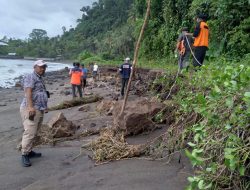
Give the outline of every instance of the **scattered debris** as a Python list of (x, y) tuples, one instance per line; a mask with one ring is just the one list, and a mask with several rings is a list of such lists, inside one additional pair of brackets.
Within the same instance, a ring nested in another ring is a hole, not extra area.
[(102, 100), (102, 102), (97, 106), (96, 110), (101, 113), (103, 113), (107, 115), (112, 115), (112, 110), (113, 112), (114, 106), (116, 101), (106, 100)]
[(125, 141), (124, 136), (122, 133), (117, 133), (113, 130), (110, 128), (106, 128), (100, 132), (100, 137), (99, 137), (91, 142), (82, 146), (82, 148), (93, 151), (93, 156), (90, 157), (96, 161), (96, 163), (100, 163), (108, 161), (116, 160), (120, 160), (125, 158), (129, 158), (139, 156), (145, 153), (146, 149), (146, 147), (144, 144), (140, 145), (130, 145)]

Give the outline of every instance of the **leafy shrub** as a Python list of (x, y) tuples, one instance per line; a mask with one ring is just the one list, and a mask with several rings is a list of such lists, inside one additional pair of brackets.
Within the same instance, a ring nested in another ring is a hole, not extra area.
[(83, 51), (85, 52), (80, 53), (78, 57), (78, 59), (79, 61), (83, 61), (93, 56), (92, 54), (87, 51)]
[[(197, 73), (183, 72), (178, 78), (175, 86), (178, 87), (178, 91), (172, 94), (172, 101), (178, 103), (175, 113), (175, 122), (169, 128), (161, 144), (160, 155), (163, 151), (172, 153), (176, 151), (184, 150), (194, 168), (194, 175), (188, 178), (190, 183), (186, 190), (207, 189), (217, 189), (244, 190), (250, 188), (250, 183), (249, 179), (250, 173), (250, 125), (249, 121), (250, 115), (250, 68), (249, 64), (250, 60), (250, 54), (248, 54), (240, 62), (236, 61), (229, 61), (224, 58), (211, 62), (203, 66)], [(158, 92), (158, 96), (169, 90), (171, 84), (169, 75), (155, 79), (151, 89)], [(159, 114), (157, 119), (161, 121), (163, 116)]]
[(193, 137), (191, 141), (187, 142), (190, 148), (186, 149), (186, 153), (195, 169), (196, 175), (188, 178), (190, 184), (187, 189), (248, 189), (250, 185), (248, 178), (250, 174), (250, 162), (249, 158), (250, 152), (250, 127), (249, 123), (250, 113), (250, 99), (249, 84), (250, 76), (249, 57), (240, 63), (236, 62), (229, 63), (225, 61), (220, 63), (217, 61), (213, 64), (205, 66), (198, 72), (194, 74), (188, 85), (182, 86), (182, 92), (176, 98), (176, 102), (180, 102), (180, 111), (184, 114), (195, 112), (199, 114), (200, 120), (195, 124), (186, 129)]

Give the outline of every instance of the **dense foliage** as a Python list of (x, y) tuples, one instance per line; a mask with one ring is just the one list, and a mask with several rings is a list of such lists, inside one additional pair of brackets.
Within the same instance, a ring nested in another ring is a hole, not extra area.
[[(77, 20), (77, 26), (68, 30), (62, 26), (63, 34), (52, 38), (47, 37), (47, 32), (41, 29), (34, 29), (27, 40), (11, 39), (5, 37), (1, 40), (8, 42), (9, 46), (0, 47), (0, 54), (6, 54), (9, 52), (15, 52), (20, 55), (26, 56), (43, 57), (55, 57), (59, 55), (66, 59), (76, 59), (81, 52), (89, 52), (93, 54), (97, 54), (103, 59), (109, 60), (127, 56), (132, 56), (135, 42), (138, 36), (146, 8), (146, 0), (99, 0), (91, 6), (79, 8), (82, 13), (82, 17)], [(250, 8), (248, 0), (152, 0), (151, 7), (151, 16), (145, 33), (140, 55), (150, 59), (170, 57), (174, 50), (177, 36), (182, 26), (187, 26), (192, 33), (195, 23), (194, 19), (198, 12), (203, 12), (209, 16), (208, 22), (210, 29), (210, 49), (208, 53), (209, 57), (217, 57), (223, 55), (229, 56), (233, 58), (240, 58), (250, 51), (249, 41), (250, 35), (250, 19), (249, 14)]]
[[(188, 132), (185, 134), (193, 134), (188, 144), (192, 150), (186, 149), (186, 154), (190, 159), (192, 164), (196, 167), (197, 175), (188, 179), (191, 183), (189, 189), (250, 189), (249, 179), (250, 171), (250, 162), (249, 158), (250, 154), (250, 127), (249, 123), (250, 113), (250, 98), (249, 85), (250, 75), (249, 58), (241, 63), (235, 62), (229, 63), (223, 62), (205, 66), (200, 72), (196, 73), (192, 79), (190, 79), (189, 84), (184, 86), (177, 97), (181, 107), (180, 111), (186, 113), (190, 113), (194, 112), (198, 114), (200, 118), (198, 122), (186, 129)], [(189, 90), (191, 86), (193, 89)]]
[(82, 52), (90, 52), (93, 54), (99, 54), (104, 58), (112, 59), (118, 56), (130, 54), (133, 51), (134, 45), (133, 29), (131, 25), (126, 23), (129, 17), (129, 11), (132, 5), (133, 0), (100, 0), (97, 2), (93, 3), (92, 7), (86, 6), (78, 9), (82, 12), (82, 17), (77, 20), (77, 26), (68, 30), (64, 27), (62, 27), (63, 35), (50, 38), (47, 37), (47, 32), (41, 29), (34, 29), (27, 40), (23, 41), (22, 40), (8, 39), (5, 38), (1, 40), (8, 42), (10, 46), (2, 47), (0, 50), (0, 54), (5, 54), (8, 52), (15, 52), (23, 56), (46, 57), (55, 57), (59, 55), (66, 59), (75, 59)]
[[(171, 124), (166, 134), (165, 140), (158, 146), (158, 154), (164, 151), (172, 153), (184, 150), (194, 168), (194, 175), (188, 178), (189, 182), (188, 190), (203, 189), (217, 189), (244, 190), (250, 188), (250, 182), (249, 178), (250, 174), (250, 119), (250, 64), (250, 57), (248, 56), (240, 62), (224, 60), (222, 59), (211, 62), (196, 72), (191, 71), (182, 73), (180, 77), (178, 77), (171, 96), (171, 100), (167, 100), (166, 105), (170, 104), (175, 105), (175, 122)], [(160, 90), (160, 94), (164, 94), (164, 92), (169, 92), (169, 88), (173, 83), (171, 74), (168, 73), (154, 81), (154, 89)], [(171, 112), (166, 115), (160, 112), (157, 116), (158, 121), (163, 121), (168, 119)], [(158, 96), (164, 99), (166, 96)]]

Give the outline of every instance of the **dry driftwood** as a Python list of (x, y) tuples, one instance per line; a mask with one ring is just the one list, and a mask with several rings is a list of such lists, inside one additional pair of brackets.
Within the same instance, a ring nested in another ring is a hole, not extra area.
[(95, 102), (99, 101), (103, 99), (103, 97), (95, 95), (96, 96), (92, 96), (80, 98), (74, 99), (67, 101), (62, 102), (62, 103), (56, 106), (49, 108), (49, 111), (64, 109), (72, 107), (81, 105)]
[(132, 77), (133, 77), (136, 66), (138, 59), (139, 51), (142, 38), (144, 32), (146, 27), (147, 22), (149, 17), (150, 11), (151, 0), (148, 0), (147, 5), (147, 9), (146, 14), (144, 20), (143, 26), (142, 26), (141, 30), (136, 46), (134, 56), (133, 63), (132, 68), (133, 66), (132, 72), (130, 76), (126, 91), (124, 99), (124, 102), (121, 110), (120, 115), (122, 115), (125, 109), (126, 104), (128, 96), (129, 90), (131, 85)]

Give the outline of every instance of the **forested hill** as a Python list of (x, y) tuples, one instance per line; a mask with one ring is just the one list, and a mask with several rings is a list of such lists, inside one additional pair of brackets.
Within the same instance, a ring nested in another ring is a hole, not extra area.
[[(26, 56), (43, 57), (55, 57), (59, 55), (66, 59), (76, 59), (81, 52), (83, 56), (89, 53), (98, 55), (103, 59), (114, 59), (132, 55), (133, 53), (135, 42), (138, 36), (143, 20), (146, 8), (146, 0), (99, 0), (91, 6), (79, 7), (79, 9), (82, 13), (82, 17), (77, 20), (77, 27), (68, 29), (62, 26), (63, 34), (59, 36), (48, 38), (46, 30), (40, 29), (34, 29), (30, 34), (27, 40), (11, 39), (5, 37), (1, 40), (8, 42), (10, 46), (0, 47), (0, 54), (6, 54), (9, 52), (15, 52), (20, 55)], [(152, 0), (150, 18), (144, 36), (142, 46), (140, 51), (140, 55), (151, 59), (169, 57), (174, 51), (177, 37), (181, 27), (186, 26), (192, 31), (195, 24), (194, 17), (200, 12), (207, 14), (209, 18), (208, 22), (210, 30), (210, 49), (208, 53), (209, 57), (217, 57), (221, 55), (226, 55), (234, 58), (243, 56), (249, 52), (250, 24), (250, 19), (249, 14), (250, 8), (248, 0)]]

